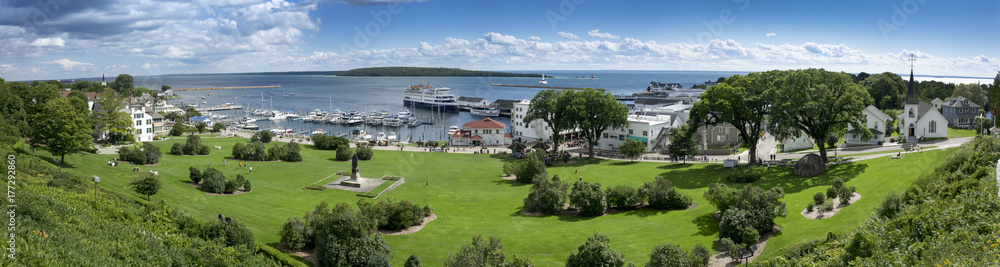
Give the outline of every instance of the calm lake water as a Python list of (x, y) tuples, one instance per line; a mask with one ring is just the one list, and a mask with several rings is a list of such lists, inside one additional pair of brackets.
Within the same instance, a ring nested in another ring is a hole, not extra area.
[[(409, 85), (428, 84), (438, 87), (449, 87), (456, 96), (480, 97), (493, 101), (497, 99), (530, 99), (543, 88), (495, 87), (489, 84), (505, 84), (538, 85), (539, 78), (476, 77), (347, 77), (312, 75), (209, 74), (205, 75), (179, 75), (135, 76), (135, 85), (158, 90), (164, 83), (175, 89), (193, 88), (280, 85), (280, 88), (241, 89), (225, 90), (187, 91), (175, 92), (183, 98), (169, 102), (176, 104), (181, 102), (196, 103), (202, 108), (226, 103), (243, 104), (244, 110), (220, 111), (214, 113), (241, 117), (245, 111), (262, 107), (261, 97), (267, 100), (263, 107), (268, 109), (289, 110), (304, 114), (317, 109), (328, 111), (339, 109), (343, 112), (385, 110), (394, 115), (403, 109), (403, 92)], [(684, 71), (544, 71), (549, 86), (604, 88), (614, 94), (627, 94), (645, 90), (651, 81), (667, 83), (678, 83), (689, 86), (744, 72)], [(396, 132), (400, 140), (434, 140), (445, 139), (448, 127), (484, 118), (471, 115), (467, 112), (435, 114), (428, 110), (410, 109), (420, 119), (433, 118), (441, 123), (412, 127), (367, 126), (370, 133), (386, 132)], [(328, 133), (346, 133), (355, 127), (334, 124), (314, 123), (295, 120), (257, 121), (261, 129), (274, 128), (292, 128), (296, 133), (321, 129)], [(511, 127), (510, 119), (505, 117), (494, 118)], [(517, 72), (542, 74), (542, 71), (512, 71)]]

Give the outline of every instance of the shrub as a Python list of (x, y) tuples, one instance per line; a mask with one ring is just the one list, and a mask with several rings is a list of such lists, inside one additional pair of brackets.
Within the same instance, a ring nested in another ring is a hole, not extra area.
[(887, 195), (883, 201), (876, 209), (876, 214), (881, 217), (888, 219), (893, 219), (905, 209), (905, 201), (902, 195), (894, 191), (890, 191)]
[(162, 154), (157, 146), (153, 145), (149, 143), (143, 143), (143, 152), (145, 153), (146, 163), (144, 164), (157, 164), (159, 159), (162, 157)]
[(201, 145), (198, 150), (198, 155), (209, 155), (210, 153), (210, 148), (206, 145)]
[(202, 175), (203, 184), (201, 189), (206, 192), (215, 193), (219, 194), (224, 193), (227, 188), (227, 179), (222, 172), (214, 168), (208, 168)]
[(189, 178), (195, 183), (199, 183), (202, 179), (202, 175), (200, 170), (194, 167), (189, 167), (189, 171), (190, 173)]
[(826, 199), (826, 194), (825, 196), (822, 192), (817, 192), (814, 196), (813, 195), (814, 203), (823, 203)]
[(806, 208), (807, 212), (812, 212), (814, 211), (814, 207), (816, 203), (809, 203)]
[(837, 197), (837, 188), (833, 187), (829, 187), (826, 191), (826, 196), (828, 199), (832, 199)]
[[(376, 220), (378, 227), (391, 230), (400, 230), (421, 224), (423, 222), (423, 218), (430, 215), (425, 209), (406, 200), (396, 202), (392, 200), (381, 201), (373, 204), (359, 199), (358, 206), (361, 213)], [(429, 210), (429, 206), (425, 206), (427, 210)]]
[(279, 234), (281, 244), (284, 244), (286, 248), (292, 251), (298, 251), (304, 248), (310, 236), (307, 232), (307, 226), (298, 218), (289, 218), (283, 226)]
[(843, 187), (844, 181), (839, 178), (835, 178), (832, 180), (832, 184), (831, 186), (836, 189)]
[(718, 245), (717, 251), (723, 252), (727, 252), (734, 251), (739, 248), (732, 239), (731, 239), (727, 237), (721, 239)]
[(566, 267), (574, 267), (578, 266), (582, 267), (599, 266), (625, 266), (626, 262), (624, 255), (611, 249), (610, 244), (610, 240), (607, 236), (596, 233), (593, 236), (589, 237), (585, 243), (579, 246), (578, 251), (573, 253), (568, 257)]
[(137, 193), (147, 196), (147, 201), (150, 201), (150, 196), (157, 193), (161, 186), (161, 182), (158, 176), (152, 173), (143, 173), (133, 177), (129, 184)]
[(754, 228), (746, 227), (741, 231), (741, 237), (743, 245), (746, 247), (756, 244), (760, 237), (760, 235), (758, 231), (753, 229)]
[(269, 143), (271, 142), (274, 135), (272, 132), (268, 131), (258, 131), (258, 132), (251, 136), (251, 142), (253, 142)]
[(172, 125), (171, 131), (170, 129), (169, 135), (174, 136), (180, 136), (184, 133), (185, 127), (181, 124), (177, 124), (173, 126)]
[(682, 250), (679, 246), (671, 244), (667, 244), (665, 245), (658, 245), (654, 247), (650, 255), (650, 259), (646, 264), (646, 266), (667, 267), (679, 267), (696, 266), (692, 261), (691, 263), (692, 257), (688, 253)]
[(336, 155), (335, 159), (339, 161), (344, 161), (351, 160), (352, 152), (349, 146), (339, 146), (336, 150)]
[(243, 143), (239, 142), (238, 142), (232, 146), (232, 157), (236, 159), (244, 159), (244, 155), (243, 154), (245, 150)]
[(580, 208), (580, 216), (599, 216), (605, 213), (607, 206), (607, 200), (605, 194), (601, 189), (599, 183), (578, 182), (573, 184), (573, 190), (569, 197), (572, 205)]
[(832, 198), (829, 198), (821, 205), (820, 210), (824, 212), (828, 212), (833, 210), (834, 208), (833, 203), (834, 203)]
[(422, 265), (419, 259), (415, 254), (411, 254), (404, 264), (404, 267), (422, 267)]
[(758, 180), (762, 177), (762, 173), (758, 169), (760, 167), (755, 167), (748, 165), (747, 166), (734, 168), (733, 172), (728, 175), (727, 178), (728, 181), (734, 183), (750, 183)]
[(251, 184), (250, 180), (245, 180), (244, 184), (243, 185), (244, 190), (248, 192), (252, 190)]
[(694, 202), (690, 196), (681, 193), (672, 187), (670, 181), (664, 178), (658, 176), (655, 177), (653, 182), (648, 182), (643, 186), (643, 190), (648, 196), (650, 206), (654, 208), (663, 209), (684, 209), (690, 206)]
[(545, 214), (557, 214), (562, 213), (563, 205), (566, 201), (569, 185), (561, 181), (556, 174), (551, 180), (539, 176), (532, 187), (528, 196), (524, 201), (524, 210), (530, 212), (541, 212)]
[(505, 175), (515, 175), (518, 171), (519, 173), (520, 164), (517, 162), (505, 162), (503, 166), (503, 171)]
[(320, 191), (322, 191), (326, 189), (326, 187), (322, 185), (312, 184), (313, 185), (306, 186), (305, 189), (315, 190)]
[(356, 149), (356, 152), (359, 160), (371, 160), (373, 156), (373, 151), (370, 147), (364, 146), (366, 147), (360, 147)]
[(279, 159), (282, 153), (282, 149), (276, 144), (275, 143), (272, 147), (267, 150), (267, 153), (265, 159), (267, 161), (274, 161)]
[(545, 152), (537, 151), (524, 159), (517, 160), (518, 166), (513, 168), (519, 171), (515, 173), (517, 181), (523, 183), (531, 183), (535, 181), (536, 177), (540, 177), (544, 179), (548, 177), (545, 165), (542, 161)]
[(613, 206), (622, 209), (632, 207), (644, 201), (640, 196), (639, 191), (635, 188), (625, 185), (620, 185), (615, 187), (607, 189), (606, 192), (607, 201), (609, 206)]
[(349, 146), (350, 141), (346, 138), (335, 136), (329, 136), (321, 134), (317, 134), (312, 136), (312, 140), (317, 149), (324, 150), (339, 150), (340, 147)]
[(719, 236), (723, 238), (728, 237), (737, 241), (742, 241), (741, 232), (743, 227), (750, 227), (760, 233), (766, 233), (772, 231), (774, 224), (774, 219), (779, 216), (784, 217), (786, 213), (785, 203), (779, 200), (785, 196), (781, 188), (775, 187), (766, 191), (756, 186), (748, 185), (740, 189), (733, 189), (723, 184), (713, 183), (705, 193), (703, 197), (722, 211), (722, 219), (719, 225)]
[(483, 266), (513, 266), (518, 263), (510, 262), (506, 262), (506, 255), (504, 254), (503, 247), (501, 243), (501, 239), (491, 236), (488, 242), (484, 240), (481, 236), (474, 236), (471, 243), (465, 244), (455, 253), (451, 253), (443, 266), (450, 267)]
[(172, 147), (171, 145), (170, 153), (174, 155), (182, 155), (184, 154), (183, 147), (180, 143), (173, 143)]
[(299, 152), (300, 150), (299, 145), (294, 142), (289, 142), (281, 149), (283, 150), (281, 154), (281, 160), (288, 162), (301, 162), (302, 158)]
[(850, 203), (850, 199), (855, 191), (853, 190), (857, 189), (853, 186), (849, 187), (841, 187), (838, 191), (838, 198), (840, 199), (841, 203), (845, 205), (849, 205)]
[(705, 246), (699, 243), (700, 244), (696, 244), (691, 253), (691, 260), (692, 266), (707, 266), (709, 262), (710, 258), (712, 254)]
[(225, 129), (225, 125), (221, 123), (215, 123), (214, 125), (213, 123), (212, 130), (210, 131), (215, 132), (219, 132), (224, 129)]

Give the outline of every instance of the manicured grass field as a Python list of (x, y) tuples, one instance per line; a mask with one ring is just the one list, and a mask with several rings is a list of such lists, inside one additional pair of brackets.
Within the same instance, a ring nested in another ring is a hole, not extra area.
[(948, 128), (948, 133), (947, 137), (950, 139), (954, 138), (971, 137), (975, 137), (977, 132), (973, 129), (964, 129)]
[[(376, 150), (373, 160), (358, 162), (362, 177), (378, 178), (384, 175), (406, 176), (406, 183), (379, 198), (407, 199), (420, 205), (429, 204), (439, 218), (415, 234), (385, 237), (394, 252), (393, 266), (401, 266), (410, 254), (417, 254), (426, 266), (441, 266), (447, 257), (475, 235), (502, 237), (506, 253), (531, 258), (538, 266), (562, 266), (566, 257), (596, 231), (610, 236), (613, 248), (624, 253), (627, 259), (641, 265), (648, 261), (648, 254), (656, 244), (676, 243), (687, 250), (699, 243), (711, 247), (717, 235), (717, 222), (709, 216), (716, 208), (701, 197), (710, 183), (722, 182), (729, 171), (716, 164), (651, 163), (598, 160), (548, 168), (549, 173), (572, 181), (582, 176), (585, 181), (598, 182), (605, 188), (621, 184), (637, 187), (659, 175), (670, 179), (678, 189), (694, 198), (697, 208), (680, 211), (638, 210), (592, 218), (569, 216), (528, 217), (520, 214), (530, 186), (500, 179), (502, 164), (509, 159), (493, 154), (418, 153)], [(249, 141), (241, 138), (203, 138), (203, 143), (213, 148), (210, 156), (177, 156), (164, 154), (158, 166), (141, 166), (143, 172), (156, 169), (163, 179), (163, 186), (153, 201), (164, 201), (206, 221), (214, 220), (219, 213), (240, 220), (252, 229), (258, 241), (277, 247), (281, 226), (289, 217), (301, 217), (322, 201), (356, 203), (359, 199), (372, 200), (356, 196), (354, 192), (334, 190), (315, 191), (302, 188), (336, 172), (350, 169), (350, 162), (333, 161), (335, 151), (319, 151), (310, 146), (302, 146), (303, 163), (251, 162), (255, 173), (249, 174), (232, 159), (223, 167), (223, 160), (229, 157), (233, 143)], [(901, 160), (877, 159), (831, 167), (825, 175), (811, 178), (793, 177), (790, 167), (771, 167), (763, 179), (752, 184), (766, 188), (780, 186), (786, 193), (788, 216), (776, 221), (785, 230), (770, 240), (762, 258), (772, 258), (780, 248), (799, 242), (825, 237), (827, 232), (848, 232), (863, 223), (889, 190), (901, 191), (923, 173), (927, 173), (954, 150), (933, 150), (909, 155)], [(839, 177), (857, 188), (863, 199), (827, 219), (813, 221), (798, 214), (811, 200), (814, 193), (825, 191), (833, 177)], [(96, 174), (102, 177), (100, 186), (137, 195), (127, 185), (133, 172), (127, 163), (113, 168), (105, 163), (116, 155), (77, 154), (66, 157), (69, 169), (85, 177)], [(204, 169), (208, 164), (220, 168), (229, 178), (242, 173), (252, 181), (254, 191), (239, 195), (209, 196), (188, 184), (188, 166)], [(184, 143), (182, 139), (154, 143), (166, 153), (173, 142)]]

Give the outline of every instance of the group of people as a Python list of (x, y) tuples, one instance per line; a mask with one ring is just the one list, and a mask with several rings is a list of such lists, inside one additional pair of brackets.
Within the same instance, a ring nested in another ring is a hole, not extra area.
[(117, 158), (113, 158), (115, 159), (110, 160), (108, 163), (109, 166), (117, 166), (118, 164)]

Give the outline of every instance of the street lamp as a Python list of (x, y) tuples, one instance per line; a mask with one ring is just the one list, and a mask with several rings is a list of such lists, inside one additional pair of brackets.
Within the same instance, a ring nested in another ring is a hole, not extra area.
[(227, 229), (228, 225), (232, 223), (232, 218), (230, 217), (226, 217), (219, 213), (218, 217), (221, 223), (224, 224), (224, 245), (225, 243), (228, 247), (228, 236)]
[(96, 208), (97, 205), (97, 184), (100, 180), (100, 177), (96, 175), (93, 175), (92, 178), (92, 180), (95, 184), (95, 199), (94, 204)]

